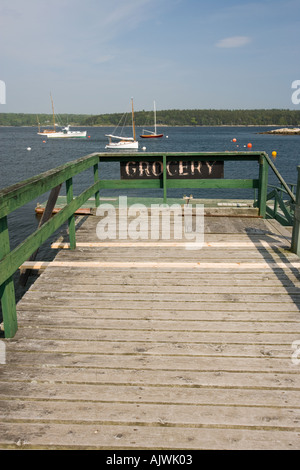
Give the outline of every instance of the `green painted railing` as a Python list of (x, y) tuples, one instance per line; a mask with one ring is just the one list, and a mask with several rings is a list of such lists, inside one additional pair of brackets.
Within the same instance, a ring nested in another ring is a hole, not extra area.
[(297, 169), (298, 172), (297, 185), (295, 200), (294, 213), (294, 220), (292, 236), (291, 249), (291, 251), (295, 253), (299, 256), (300, 256), (300, 166), (298, 166)]
[[(99, 190), (104, 189), (163, 189), (163, 201), (167, 202), (167, 190), (175, 188), (219, 188), (228, 189), (237, 188), (258, 190), (258, 197), (257, 204), (260, 216), (267, 217), (267, 202), (268, 169), (270, 165), (274, 172), (274, 166), (265, 152), (226, 152), (224, 153), (132, 153), (95, 153), (81, 158), (4, 189), (0, 193), (0, 291), (5, 337), (9, 338), (14, 336), (17, 330), (17, 318), (13, 275), (25, 261), (29, 259), (44, 242), (63, 224), (68, 220), (70, 244), (71, 249), (76, 249), (75, 228), (75, 211), (81, 207), (91, 196), (95, 195), (95, 205), (99, 206)], [(61, 184), (66, 184), (67, 200), (67, 205), (60, 211), (52, 217), (40, 224), (37, 230), (12, 251), (10, 248), (7, 217), (13, 211), (51, 190), (50, 198), (55, 202)], [(167, 178), (167, 163), (174, 160), (187, 161), (252, 161), (258, 163), (258, 177), (254, 179), (171, 179)], [(163, 170), (162, 178), (147, 180), (99, 180), (99, 162), (120, 162), (128, 157), (138, 161), (161, 162)], [(73, 177), (90, 168), (93, 170), (93, 183), (79, 195), (74, 198), (73, 191)]]
[[(279, 186), (271, 185), (267, 185), (271, 190), (266, 197), (267, 203), (266, 208), (266, 212), (267, 216), (275, 219), (281, 223), (282, 225), (289, 226), (293, 225), (294, 221), (294, 213), (296, 197), (294, 193), (294, 189), (296, 186), (296, 184), (287, 184), (281, 175), (268, 155), (265, 156), (267, 163), (273, 172), (279, 182)], [(271, 207), (267, 204), (269, 200), (273, 200), (273, 207)]]
[[(290, 198), (290, 196), (287, 192), (282, 186), (278, 187), (273, 185), (267, 185), (271, 190), (267, 195), (267, 215), (271, 218), (273, 218), (280, 222), (281, 225), (285, 226), (289, 226), (293, 225), (294, 219), (294, 212), (295, 200)], [(268, 205), (268, 201), (273, 200), (273, 207)]]

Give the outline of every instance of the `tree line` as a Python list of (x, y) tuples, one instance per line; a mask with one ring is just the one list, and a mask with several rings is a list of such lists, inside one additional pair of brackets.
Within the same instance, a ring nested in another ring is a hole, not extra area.
[[(257, 126), (287, 126), (300, 127), (300, 110), (276, 109), (231, 110), (198, 109), (190, 110), (182, 110), (173, 109), (157, 111), (157, 124), (167, 126), (220, 126), (224, 125), (235, 126), (246, 126), (250, 125)], [(119, 113), (92, 115), (82, 114), (62, 114), (56, 117), (56, 122), (61, 125), (88, 126), (118, 126), (125, 114)], [(53, 118), (52, 114), (41, 114), (37, 116), (36, 114), (14, 113), (0, 113), (0, 126), (38, 126), (38, 122), (41, 126), (51, 126), (53, 122)], [(135, 112), (135, 122), (137, 126), (153, 125), (153, 112), (144, 110)], [(132, 115), (128, 114), (127, 124), (130, 125)]]

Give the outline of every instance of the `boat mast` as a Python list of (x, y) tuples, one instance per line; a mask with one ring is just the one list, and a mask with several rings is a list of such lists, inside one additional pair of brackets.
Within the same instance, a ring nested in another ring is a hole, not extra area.
[(156, 129), (156, 115), (155, 100), (154, 102), (154, 133), (157, 134)]
[(136, 139), (135, 127), (134, 116), (133, 100), (133, 98), (131, 99), (132, 103), (132, 120), (133, 134), (134, 142)]
[(52, 104), (53, 120), (54, 130), (55, 132), (55, 119), (54, 108), (52, 96), (50, 91), (51, 102)]

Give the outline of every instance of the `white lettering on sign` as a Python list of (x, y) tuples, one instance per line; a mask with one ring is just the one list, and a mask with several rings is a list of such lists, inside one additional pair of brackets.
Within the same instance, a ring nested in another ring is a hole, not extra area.
[[(223, 174), (224, 162), (208, 161), (203, 162), (201, 161), (186, 161), (180, 160), (178, 161), (168, 161), (166, 167), (166, 173), (169, 178), (213, 178), (223, 178)], [(163, 163), (159, 161), (150, 162), (144, 161), (130, 161), (125, 164), (121, 164), (121, 177), (128, 179), (133, 178), (131, 179), (145, 178), (143, 179), (157, 178), (161, 177), (163, 173)]]

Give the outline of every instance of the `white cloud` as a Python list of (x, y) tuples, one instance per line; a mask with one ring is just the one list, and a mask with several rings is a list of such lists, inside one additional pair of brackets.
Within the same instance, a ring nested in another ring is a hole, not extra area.
[(251, 42), (251, 38), (246, 36), (235, 36), (233, 37), (225, 38), (219, 41), (216, 45), (217, 47), (224, 48), (235, 48), (244, 46), (249, 43)]

